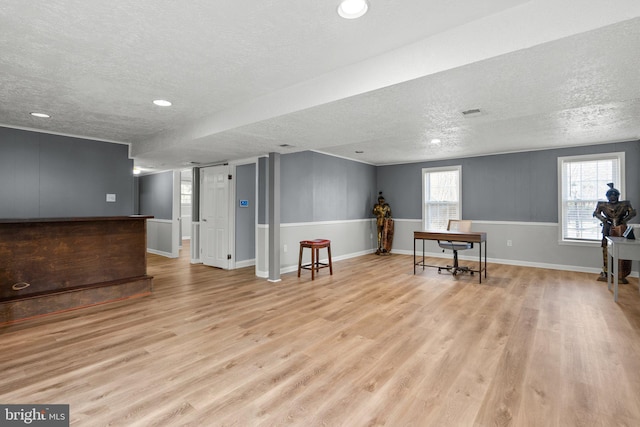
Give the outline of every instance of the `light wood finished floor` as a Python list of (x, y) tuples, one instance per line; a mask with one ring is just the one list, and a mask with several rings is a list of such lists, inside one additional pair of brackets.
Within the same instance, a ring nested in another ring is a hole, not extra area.
[(70, 403), (72, 426), (85, 426), (473, 426), (640, 426), (640, 297), (637, 279), (621, 287), (619, 304), (594, 274), (578, 273), (489, 264), (489, 277), (479, 286), (476, 276), (453, 277), (430, 268), (413, 276), (411, 256), (394, 254), (386, 257), (371, 255), (334, 263), (333, 277), (324, 268), (312, 283), (309, 272), (284, 274), (278, 284), (254, 277), (253, 267), (228, 272), (189, 263), (186, 258), (172, 260), (149, 254), (149, 271), (154, 277), (154, 296), (93, 307), (0, 327), (0, 403)]

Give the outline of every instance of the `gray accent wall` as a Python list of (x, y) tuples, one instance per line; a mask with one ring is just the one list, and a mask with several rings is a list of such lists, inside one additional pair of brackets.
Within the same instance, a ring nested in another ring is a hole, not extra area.
[(167, 172), (157, 173), (138, 177), (139, 211), (139, 215), (150, 215), (157, 219), (172, 220), (173, 204), (173, 172), (169, 171)]
[(352, 220), (372, 217), (371, 211), (376, 200), (376, 167), (370, 165), (309, 151), (281, 155), (281, 223), (296, 223), (341, 220)]
[[(236, 214), (235, 227), (236, 225), (235, 257), (236, 261), (242, 261), (255, 259), (255, 243), (256, 237), (255, 233), (256, 225), (256, 164), (248, 164), (236, 167)], [(240, 207), (240, 200), (248, 200), (248, 207)]]
[[(0, 127), (0, 218), (51, 218), (130, 215), (134, 213), (134, 199), (133, 160), (129, 159), (127, 145)], [(107, 194), (116, 194), (116, 202), (106, 202)]]
[[(614, 152), (625, 152), (625, 170), (626, 190), (625, 197), (636, 209), (640, 209), (640, 141), (615, 143), (560, 149), (456, 159), (452, 160), (383, 166), (377, 167), (377, 177), (378, 187), (391, 207), (395, 218), (414, 219), (422, 219), (422, 168), (426, 168), (456, 165), (462, 165), (462, 218), (475, 220), (498, 221), (543, 222), (558, 223), (558, 176), (557, 163), (559, 157)], [(637, 217), (631, 222), (638, 222)], [(604, 192), (601, 199), (605, 199)]]

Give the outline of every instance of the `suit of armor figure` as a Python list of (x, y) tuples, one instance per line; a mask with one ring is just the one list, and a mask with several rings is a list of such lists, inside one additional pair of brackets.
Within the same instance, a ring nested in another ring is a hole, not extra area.
[(385, 219), (391, 218), (391, 209), (389, 204), (385, 202), (384, 198), (381, 194), (378, 198), (378, 202), (373, 209), (373, 213), (376, 217), (378, 247), (376, 253), (379, 254), (387, 251), (384, 244), (383, 234), (385, 223)]
[[(608, 264), (607, 243), (606, 236), (621, 236), (627, 227), (627, 222), (632, 218), (636, 216), (636, 211), (632, 207), (629, 201), (619, 201), (620, 194), (619, 190), (615, 189), (613, 183), (608, 183), (609, 189), (606, 194), (608, 202), (598, 202), (595, 210), (592, 215), (602, 221), (602, 235), (603, 269), (598, 280), (607, 282)], [(621, 283), (628, 283), (626, 277), (631, 273), (631, 261), (627, 260), (620, 261), (619, 275)]]

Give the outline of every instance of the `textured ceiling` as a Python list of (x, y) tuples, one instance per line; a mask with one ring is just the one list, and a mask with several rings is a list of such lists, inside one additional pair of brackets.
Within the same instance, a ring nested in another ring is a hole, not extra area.
[[(375, 164), (387, 164), (640, 139), (640, 2), (633, 0), (590, 1), (510, 0), (402, 0), (370, 0), (370, 12), (359, 20), (343, 20), (336, 14), (337, 1), (257, 0), (126, 1), (50, 0), (45, 3), (7, 0), (0, 1), (0, 125), (129, 144), (137, 166), (152, 170), (179, 168), (195, 162), (206, 164), (250, 158), (272, 152), (314, 150)], [(171, 99), (173, 107), (163, 108), (151, 104), (155, 98)], [(39, 120), (28, 114), (33, 111), (47, 112), (52, 118)], [(465, 117), (460, 112), (479, 107), (481, 114)], [(433, 137), (443, 141), (437, 147), (429, 143)]]

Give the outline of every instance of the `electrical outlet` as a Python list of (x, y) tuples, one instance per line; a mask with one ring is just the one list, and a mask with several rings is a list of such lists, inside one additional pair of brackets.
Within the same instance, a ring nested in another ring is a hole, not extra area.
[(512, 240), (507, 240), (507, 245), (508, 247), (512, 247), (513, 246), (512, 244)]

